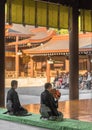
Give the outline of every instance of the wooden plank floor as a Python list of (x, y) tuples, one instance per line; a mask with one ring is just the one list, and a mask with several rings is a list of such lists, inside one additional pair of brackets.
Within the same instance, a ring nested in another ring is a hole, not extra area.
[[(69, 118), (83, 121), (92, 122), (92, 101), (91, 99), (87, 99), (85, 100), (80, 100), (66, 101), (59, 102), (59, 106), (58, 110), (62, 112), (63, 112), (64, 116), (64, 118)], [(24, 106), (26, 108), (27, 108), (28, 111), (33, 113), (37, 113), (38, 115), (40, 106), (39, 104), (29, 104)]]

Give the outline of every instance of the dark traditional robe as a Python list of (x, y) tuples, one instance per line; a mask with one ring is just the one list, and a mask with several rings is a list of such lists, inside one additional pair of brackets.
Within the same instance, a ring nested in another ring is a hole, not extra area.
[(27, 113), (27, 110), (22, 107), (19, 100), (18, 93), (14, 90), (16, 89), (12, 88), (8, 91), (7, 96), (7, 108), (9, 112), (13, 112), (14, 115), (22, 115)]
[(45, 110), (47, 109), (49, 116), (59, 116), (59, 114), (57, 110), (58, 105), (58, 101), (55, 101), (55, 100), (52, 94), (47, 90), (45, 90), (45, 91), (41, 93), (41, 112), (44, 113), (43, 111), (47, 111)]

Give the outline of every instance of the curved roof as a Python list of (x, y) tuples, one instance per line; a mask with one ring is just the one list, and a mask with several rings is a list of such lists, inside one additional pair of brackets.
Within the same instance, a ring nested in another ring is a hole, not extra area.
[[(35, 54), (50, 53), (54, 52), (52, 53), (56, 52), (54, 53), (61, 52), (69, 52), (69, 36), (67, 35), (57, 35), (55, 30), (48, 30), (44, 27), (40, 27), (36, 28), (31, 28), (29, 29), (32, 34), (35, 34), (31, 37), (23, 40), (19, 40), (18, 42), (14, 42), (8, 43), (6, 47), (9, 46), (13, 46), (17, 44), (19, 45), (23, 45), (24, 48), (24, 44), (26, 48), (27, 46), (27, 44), (30, 43), (30, 48), (32, 49), (25, 49), (24, 52), (26, 53)], [(81, 51), (83, 51), (92, 50), (92, 35), (91, 33), (88, 33), (84, 34), (79, 34), (79, 47)], [(34, 46), (35, 43), (39, 44), (39, 46), (34, 48), (31, 48), (33, 43)], [(16, 34), (16, 31), (14, 31), (14, 34)], [(20, 46), (21, 48), (23, 47), (21, 46)], [(20, 34), (21, 36), (21, 33)]]
[(39, 40), (37, 39), (43, 39), (50, 36), (52, 33), (55, 34), (57, 33), (53, 30), (47, 30), (46, 27), (37, 27), (39, 28), (32, 29), (31, 32), (35, 34), (34, 35), (31, 39), (33, 40), (33, 39), (37, 40), (35, 39)]
[[(28, 38), (24, 40), (19, 40), (17, 43), (18, 45), (22, 44), (26, 44), (30, 42), (31, 43), (35, 44), (36, 43), (40, 43), (45, 42), (49, 40), (54, 36), (52, 35), (56, 35), (56, 31), (52, 30), (49, 30), (49, 31), (45, 28), (39, 28), (41, 27), (37, 28), (30, 31), (34, 34), (31, 38)], [(16, 45), (16, 42), (17, 41), (8, 43), (8, 46)], [(22, 35), (22, 34), (21, 33), (21, 35)]]
[[(26, 53), (34, 54), (43, 53), (49, 53), (56, 52), (54, 53), (59, 52), (69, 52), (69, 36), (67, 35), (62, 35), (64, 36), (60, 35), (55, 35), (57, 36), (53, 36), (53, 38), (49, 41), (44, 44), (41, 44), (41, 46), (31, 49), (27, 49), (23, 51)], [(81, 51), (85, 51), (90, 50), (92, 51), (92, 36), (91, 38), (92, 34), (90, 33), (86, 33), (88, 34), (80, 34), (79, 37), (79, 47)]]
[(11, 37), (12, 36), (16, 36), (25, 37), (29, 37), (33, 36), (33, 33), (31, 32), (31, 28), (34, 28), (31, 26), (27, 26), (29, 25), (24, 26), (20, 24), (11, 24), (13, 25), (6, 24), (5, 27), (5, 29), (7, 29), (5, 32), (5, 36)]

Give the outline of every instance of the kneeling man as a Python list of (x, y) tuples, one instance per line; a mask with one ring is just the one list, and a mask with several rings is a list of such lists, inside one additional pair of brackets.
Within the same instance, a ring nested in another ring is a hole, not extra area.
[(54, 120), (61, 118), (62, 121), (63, 119), (63, 114), (57, 110), (58, 106), (58, 100), (55, 100), (53, 95), (52, 95), (50, 91), (51, 91), (52, 87), (51, 83), (46, 83), (44, 87), (45, 87), (45, 89), (41, 94), (41, 103), (40, 108), (41, 118), (49, 119)]
[(29, 112), (24, 108), (22, 107), (19, 100), (18, 93), (16, 91), (18, 84), (19, 83), (15, 80), (12, 80), (11, 83), (11, 87), (7, 94), (6, 105), (8, 111), (10, 115), (21, 115), (19, 116), (27, 114)]

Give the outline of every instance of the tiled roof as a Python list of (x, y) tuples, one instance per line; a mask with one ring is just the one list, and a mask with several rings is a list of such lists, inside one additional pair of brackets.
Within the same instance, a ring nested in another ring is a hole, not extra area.
[[(58, 35), (60, 36), (53, 36), (53, 38), (49, 41), (44, 44), (41, 45), (41, 46), (31, 49), (27, 49), (23, 52), (32, 53), (41, 53), (52, 52), (56, 51), (55, 52), (57, 51), (58, 52), (62, 50), (62, 52), (64, 52), (68, 50), (69, 52), (69, 36), (67, 35), (61, 36), (63, 35)], [(92, 41), (91, 34), (87, 33), (89, 34), (80, 34), (79, 37), (79, 48), (83, 49), (83, 50), (87, 49), (91, 50), (92, 48), (89, 47), (92, 47)]]
[[(24, 50), (24, 52), (29, 53), (42, 53), (59, 52), (69, 52), (69, 36), (67, 35), (56, 35), (56, 32), (53, 30), (48, 30), (44, 27), (41, 27), (35, 28), (31, 26), (28, 26), (28, 25), (24, 27), (23, 25), (14, 24), (11, 28), (7, 26), (8, 27), (10, 31), (9, 34), (10, 36), (13, 35), (17, 34), (22, 35), (28, 35), (28, 31), (30, 34), (34, 34), (33, 36), (24, 40), (18, 41), (17, 43), (18, 45), (30, 43), (35, 44), (35, 43), (39, 43), (40, 46), (38, 47), (36, 47), (32, 49), (28, 49)], [(83, 51), (88, 49), (91, 50), (92, 48), (92, 35), (91, 33), (87, 33), (85, 34), (79, 34), (79, 46), (80, 50), (84, 50)], [(7, 44), (10, 46), (15, 45), (16, 45), (16, 42), (12, 42)]]
[(5, 28), (9, 30), (4, 34), (7, 36), (17, 36), (15, 35), (22, 36), (32, 36), (34, 34), (31, 32), (31, 28), (32, 30), (33, 26), (27, 26), (29, 25), (24, 26), (19, 24), (14, 24), (11, 26), (10, 26), (6, 24), (5, 27)]
[(26, 25), (24, 26), (20, 24), (13, 24), (11, 29), (17, 32), (19, 32), (23, 34), (34, 34), (32, 33), (31, 33), (31, 29), (35, 28), (33, 27), (35, 26)]
[[(38, 32), (39, 31), (34, 31), (36, 32), (32, 31), (34, 34), (35, 35), (30, 38), (23, 40), (17, 42), (17, 44), (27, 44), (28, 42), (36, 44), (34, 43), (41, 43), (49, 40), (54, 36), (52, 35), (56, 35), (56, 32), (54, 30), (50, 30), (48, 31), (47, 29), (43, 30), (42, 28), (42, 30)], [(16, 42), (10, 42), (12, 43), (8, 43), (8, 45), (16, 45)], [(39, 27), (38, 29), (40, 29)], [(21, 35), (22, 35), (22, 34), (21, 33)]]
[(46, 27), (40, 27), (38, 28), (32, 29), (31, 32), (35, 34), (34, 35), (31, 39), (36, 39), (34, 40), (39, 39), (40, 39), (48, 37), (52, 34), (53, 31), (53, 34), (56, 34), (56, 31), (52, 30), (47, 30)]

